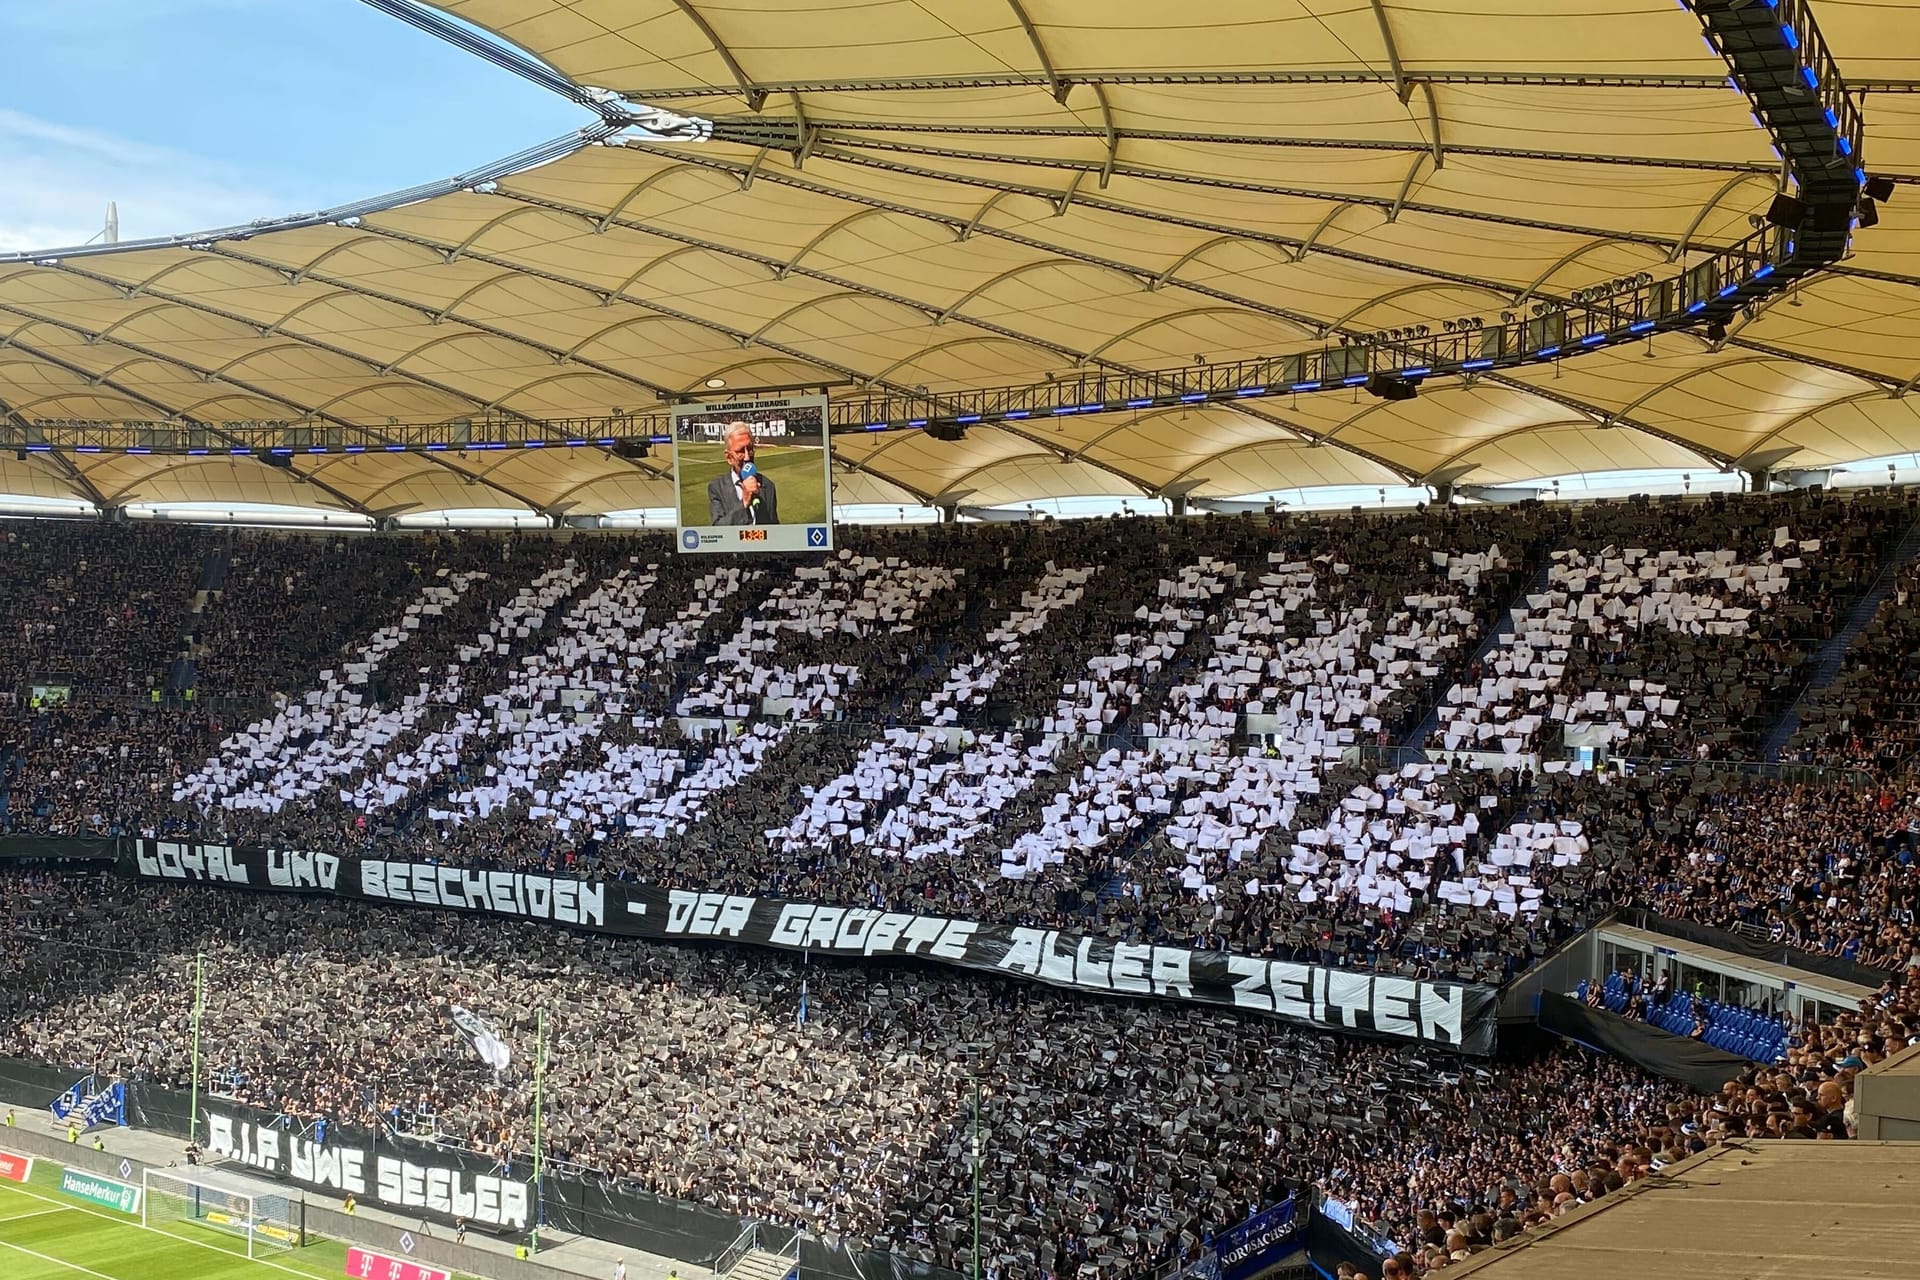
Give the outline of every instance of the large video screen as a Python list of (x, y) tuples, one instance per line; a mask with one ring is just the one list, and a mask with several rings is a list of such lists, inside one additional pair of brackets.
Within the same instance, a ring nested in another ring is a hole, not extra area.
[(830, 447), (826, 396), (804, 396), (709, 404), (676, 405), (672, 411), (678, 517), (678, 546), (686, 553), (826, 551), (832, 549)]

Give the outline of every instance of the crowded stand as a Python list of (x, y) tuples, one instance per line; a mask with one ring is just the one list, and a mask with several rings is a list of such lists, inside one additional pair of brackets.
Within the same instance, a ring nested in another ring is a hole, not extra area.
[[(1257, 1018), (1164, 1003), (1128, 1004), (932, 969), (887, 969), (738, 950), (651, 947), (446, 914), (390, 921), (391, 909), (282, 898), (265, 911), (245, 896), (125, 884), (104, 877), (14, 874), (0, 881), (5, 927), (0, 1053), (161, 1083), (186, 1078), (192, 954), (202, 949), (212, 980), (200, 1035), (212, 1079), (236, 1099), (296, 1118), (428, 1133), (515, 1160), (530, 1143), (531, 1082), (524, 1063), (537, 1009), (553, 1018), (547, 1089), (549, 1154), (666, 1194), (964, 1267), (971, 1076), (981, 1079), (989, 1162), (982, 1230), (1001, 1274), (1144, 1275), (1292, 1183), (1318, 1186), (1430, 1268), (1493, 1242), (1501, 1220), (1532, 1227), (1726, 1137), (1848, 1137), (1853, 1077), (1920, 1034), (1920, 970), (1831, 1024), (1798, 1026), (1784, 1053), (1703, 1098), (1581, 1049), (1535, 1049), (1490, 1064), (1378, 1041), (1336, 1038)], [(495, 1020), (517, 1061), (498, 1073), (472, 1053), (447, 1011), (458, 1003)], [(81, 959), (99, 981), (68, 981)]]
[(1920, 819), (1911, 774), (1884, 780), (1839, 771), (1818, 782), (1753, 780), (1670, 787), (1661, 804), (1662, 819), (1643, 828), (1636, 859), (1640, 881), (1634, 897), (1658, 913), (1721, 928), (1744, 927), (1773, 941), (1871, 966), (1900, 968), (1920, 963), (1920, 871), (1915, 828)]
[[(20, 525), (20, 545), (57, 594), (7, 611), (0, 833), (155, 835), (521, 869), (1054, 928), (1421, 978), (1503, 983), (1623, 905), (1893, 971), (1877, 999), (1828, 1025), (1792, 1025), (1615, 974), (1577, 993), (1599, 1007), (1748, 1057), (1755, 1065), (1707, 1099), (1583, 1049), (1527, 1047), (1486, 1062), (1181, 1005), (1108, 1001), (919, 966), (874, 966), (620, 942), (436, 914), (395, 929), (378, 908), (137, 887), (97, 876), (4, 875), (0, 1053), (167, 1083), (187, 1074), (177, 974), (198, 949), (226, 976), (204, 1028), (214, 1066), (241, 1100), (302, 1117), (420, 1129), (490, 1152), (526, 1149), (533, 1096), (524, 1069), (493, 1074), (467, 1052), (446, 1007), (476, 1007), (524, 1045), (535, 1008), (566, 1009), (548, 1100), (558, 1157), (665, 1194), (965, 1269), (969, 1074), (983, 1080), (990, 1150), (983, 1229), (999, 1277), (1155, 1275), (1293, 1184), (1316, 1186), (1405, 1252), (1409, 1277), (1475, 1252), (1728, 1137), (1849, 1137), (1853, 1076), (1920, 1035), (1920, 852), (1902, 716), (1912, 570), (1904, 566), (1836, 681), (1803, 711), (1798, 753), (1872, 768), (1733, 780), (1719, 766), (1753, 758), (1914, 517), (1901, 494), (1426, 510), (1373, 517), (1252, 517), (849, 532), (830, 556), (726, 562), (677, 556), (663, 536), (211, 539), (169, 528)], [(73, 986), (64, 947), (129, 957), (106, 982)], [(184, 653), (198, 698), (147, 699)], [(71, 697), (36, 704), (26, 691), (53, 668), (71, 674)]]
[(1912, 508), (1900, 499), (1868, 498), (1804, 503), (1609, 504), (1582, 511), (1567, 546), (1554, 549), (1544, 580), (1513, 612), (1511, 633), (1445, 698), (1432, 746), (1516, 756), (1557, 746), (1561, 736), (1626, 757), (1756, 758), (1767, 727), (1791, 702), (1806, 678), (1801, 669), (1814, 648), (1837, 630), (1847, 607), (1877, 576), (1882, 558), (1912, 521)]
[(1916, 695), (1916, 655), (1920, 653), (1920, 565), (1901, 565), (1882, 602), (1846, 652), (1843, 665), (1831, 684), (1800, 707), (1798, 729), (1783, 755), (1807, 762), (1841, 763), (1887, 773), (1903, 769), (1920, 743), (1920, 695)]

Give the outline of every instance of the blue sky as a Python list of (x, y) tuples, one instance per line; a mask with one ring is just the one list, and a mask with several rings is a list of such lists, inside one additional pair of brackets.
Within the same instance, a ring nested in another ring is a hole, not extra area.
[(0, 0), (0, 251), (57, 247), (83, 241), (100, 229), (108, 200), (118, 202), (122, 239), (173, 233), (314, 209), (447, 176), (582, 126), (591, 118), (583, 109), (388, 17), (358, 0)]

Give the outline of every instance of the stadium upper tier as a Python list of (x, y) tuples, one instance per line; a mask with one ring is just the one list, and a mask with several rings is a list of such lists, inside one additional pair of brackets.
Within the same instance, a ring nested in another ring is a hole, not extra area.
[[(1709, 766), (1624, 779), (1581, 767), (1578, 753), (1751, 762), (1799, 697), (1822, 645), (1884, 604), (1867, 588), (1892, 583), (1916, 512), (1905, 494), (1441, 510), (1384, 518), (1146, 520), (866, 532), (831, 556), (721, 564), (676, 556), (666, 535), (315, 537), (49, 522), (6, 527), (8, 561), (25, 585), (0, 604), (0, 680), (16, 694), (0, 722), (0, 826), (17, 831), (194, 833), (204, 839), (633, 875), (655, 883), (1054, 923), (1337, 963), (1499, 980), (1615, 905), (1666, 894), (1677, 913), (1771, 924), (1866, 960), (1904, 959), (1907, 935), (1882, 936), (1886, 907), (1907, 902), (1885, 839), (1900, 824), (1879, 805), (1834, 809), (1875, 873), (1775, 903), (1685, 856), (1699, 820), (1761, 822), (1767, 798), (1729, 807)], [(1773, 839), (1782, 885), (1809, 884), (1797, 845)], [(1880, 763), (1898, 769), (1909, 741), (1877, 738)], [(1877, 795), (1865, 777), (1837, 779), (1835, 796)]]
[[(1136, 0), (989, 0), (835, 8), (778, 1), (449, 0), (440, 8), (510, 43), (500, 46), (404, 0), (379, 0), (395, 16), (428, 27), (582, 104), (582, 131), (458, 178), (337, 209), (136, 243), (49, 249), (0, 262), (0, 446), (0, 492), (91, 503), (270, 502), (377, 517), (493, 507), (566, 517), (672, 506), (669, 456), (623, 456), (596, 440), (651, 431), (649, 414), (688, 396), (821, 387), (891, 426), (974, 417), (963, 438), (846, 429), (836, 439), (840, 502), (994, 506), (1079, 495), (1212, 499), (1321, 486), (1487, 485), (1608, 471), (1811, 468), (1920, 449), (1913, 300), (1920, 277), (1920, 85), (1903, 56), (1913, 5), (1786, 0), (1755, 15), (1728, 1), (1626, 0), (1603, 13), (1503, 0), (1472, 7), (1233, 0), (1178, 15)], [(530, 435), (580, 447), (432, 453), (387, 446)], [(1356, 371), (1407, 376), (1387, 399), (1348, 385)], [(1783, 186), (1807, 211), (1767, 219)]]

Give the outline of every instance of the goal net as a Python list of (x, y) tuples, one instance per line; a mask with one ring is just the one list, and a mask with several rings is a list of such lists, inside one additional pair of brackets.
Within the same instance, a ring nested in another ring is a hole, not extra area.
[(148, 1169), (143, 1172), (142, 1225), (162, 1230), (173, 1230), (178, 1224), (188, 1224), (244, 1241), (247, 1258), (288, 1250), (304, 1244), (304, 1200), (283, 1194), (253, 1192), (220, 1184), (204, 1174), (190, 1175), (167, 1169)]

